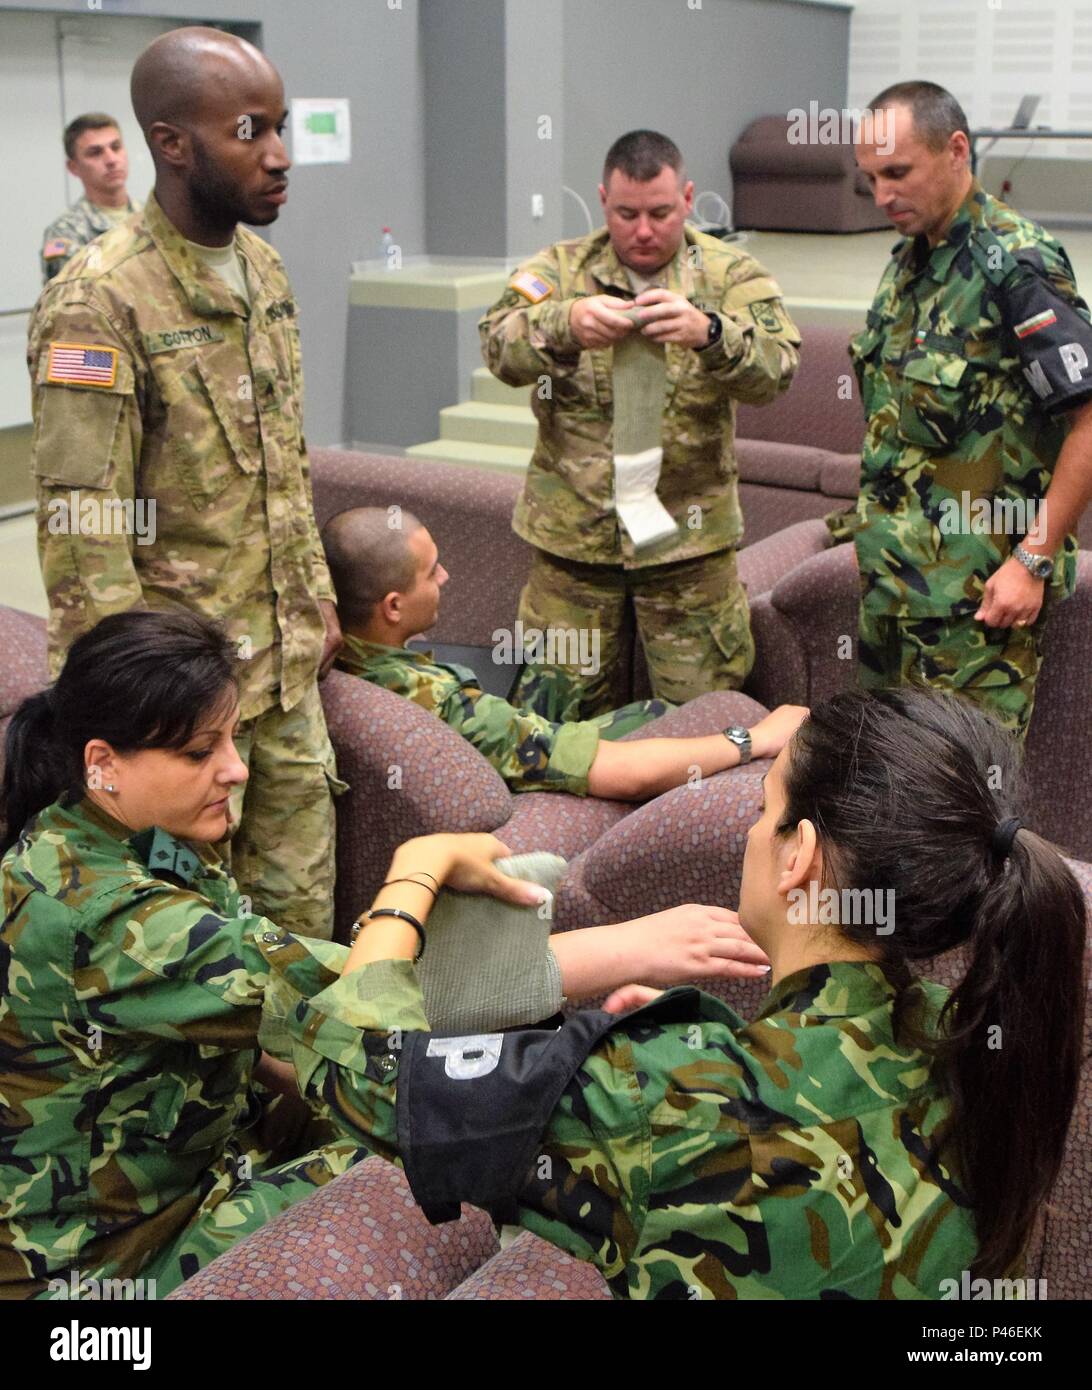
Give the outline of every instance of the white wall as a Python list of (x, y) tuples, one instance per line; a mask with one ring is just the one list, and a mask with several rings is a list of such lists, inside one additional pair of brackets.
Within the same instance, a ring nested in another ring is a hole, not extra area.
[[(850, 25), (849, 107), (862, 107), (886, 85), (899, 80), (924, 77), (950, 89), (964, 107), (972, 126), (1008, 126), (1024, 93), (1042, 96), (1032, 123), (1061, 128), (1092, 130), (1092, 4), (1087, 0), (919, 0), (909, 6), (905, 0), (857, 0)], [(1092, 141), (1012, 141), (1001, 142), (994, 153), (1011, 157), (1092, 159)]]

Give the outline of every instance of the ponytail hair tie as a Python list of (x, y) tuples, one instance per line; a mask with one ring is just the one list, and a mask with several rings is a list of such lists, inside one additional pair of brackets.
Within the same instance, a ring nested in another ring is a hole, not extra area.
[(1009, 856), (1016, 833), (1022, 826), (1021, 819), (1013, 817), (1000, 822), (994, 829), (991, 836), (991, 848), (996, 856), (1003, 860)]

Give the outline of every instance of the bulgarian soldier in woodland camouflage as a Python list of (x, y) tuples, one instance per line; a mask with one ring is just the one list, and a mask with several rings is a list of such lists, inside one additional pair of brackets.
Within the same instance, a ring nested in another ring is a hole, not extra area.
[[(214, 847), (226, 830), (231, 792), (248, 777), (232, 738), (238, 729), (238, 666), (233, 645), (216, 625), (188, 611), (131, 610), (106, 617), (73, 643), (55, 685), (24, 700), (10, 721), (5, 740), (0, 891), (0, 1298), (67, 1297), (69, 1290), (139, 1277), (160, 1297), (224, 1250), (367, 1155), (322, 1102), (302, 1103), (285, 1023), (307, 996), (335, 986), (350, 954), (344, 945), (298, 937), (254, 911)], [(462, 1018), (475, 999), (492, 1028), (554, 1015), (562, 998), (600, 995), (636, 977), (654, 984), (769, 973), (769, 961), (724, 908), (687, 905), (631, 922), (565, 932), (551, 940), (542, 887), (504, 874), (492, 862), (503, 847), (489, 835), (413, 839), (397, 850), (374, 908), (389, 908), (408, 882), (440, 887), (428, 870), (442, 840), (450, 911), (482, 911), (460, 931), (456, 948), (476, 939), (496, 955), (473, 951), (465, 969), (440, 967), (431, 988), (424, 965), (425, 998), (437, 1026)], [(352, 1022), (355, 1006), (330, 1000), (324, 1013)], [(269, 968), (285, 949), (293, 962), (291, 980)], [(502, 904), (464, 897), (485, 892)]]
[(890, 122), (885, 138), (858, 142), (857, 157), (878, 202), (902, 233), (852, 353), (867, 422), (856, 512), (828, 519), (837, 539), (854, 538), (861, 581), (859, 677), (868, 688), (918, 680), (974, 699), (1022, 738), (1031, 718), (1044, 634), (1051, 612), (1075, 587), (1077, 546), (1074, 530), (1092, 494), (1092, 327), (1065, 251), (1049, 233), (984, 192), (970, 171), (967, 117), (951, 94), (929, 82), (909, 82), (888, 89), (870, 103), (876, 119)]
[(41, 257), (42, 276), (45, 283), (58, 274), (79, 249), (123, 221), (141, 207), (127, 195), (128, 158), (120, 128), (114, 118), (103, 112), (90, 112), (76, 118), (65, 128), (64, 141), (68, 172), (82, 181), (85, 192), (75, 205), (50, 224), (44, 233)]
[[(245, 661), (238, 745), (253, 774), (244, 802), (240, 786), (233, 807), (233, 868), (257, 908), (302, 934), (327, 935), (334, 868), (332, 789), (340, 789), (317, 686), (341, 642), (333, 594), (315, 524), (302, 417), (302, 385), (297, 309), (280, 257), (266, 242), (237, 223), (270, 224), (285, 201), (289, 162), (279, 134), (285, 117), (283, 84), (266, 58), (243, 40), (208, 28), (183, 28), (160, 36), (139, 58), (132, 76), (133, 102), (156, 162), (156, 187), (143, 213), (80, 252), (44, 293), (32, 318), (28, 357), (34, 392), (33, 466), (39, 493), (39, 550), (49, 601), (50, 663), (55, 675), (71, 641), (105, 615), (135, 606), (187, 606), (224, 622)], [(135, 506), (154, 509), (154, 528), (137, 542), (120, 521)]]
[[(458, 1219), (460, 1200), (482, 1207), (599, 1266), (616, 1296), (641, 1299), (774, 1298), (937, 1299), (953, 1296), (967, 1271), (989, 1280), (1018, 1277), (1037, 1212), (1059, 1173), (1081, 1067), (1085, 898), (1060, 854), (1011, 816), (1018, 782), (1015, 741), (972, 706), (934, 692), (848, 692), (813, 711), (766, 775), (763, 816), (748, 833), (738, 919), (770, 957), (772, 989), (750, 1024), (708, 994), (623, 988), (606, 1001), (611, 1012), (643, 1006), (627, 1017), (580, 1012), (558, 1027), (454, 1038), (430, 1030), (412, 960), (424, 944), (431, 892), (420, 882), (387, 889), (411, 920), (366, 920), (340, 981), (287, 1019), (308, 1094), (337, 1114), (350, 1132), (403, 1163), (414, 1194), (432, 1221)], [(967, 948), (967, 973), (954, 991), (914, 978), (911, 966), (958, 945)], [(417, 840), (413, 866), (444, 881), (450, 846)], [(307, 979), (301, 949), (269, 951), (271, 970)], [(898, 920), (877, 929), (879, 894), (897, 906)]]
[[(736, 574), (735, 551), (743, 534), (733, 443), (735, 402), (766, 403), (788, 387), (798, 361), (799, 334), (784, 310), (778, 286), (763, 267), (741, 250), (685, 225), (694, 197), (677, 146), (655, 131), (635, 131), (620, 138), (607, 154), (600, 194), (608, 225), (585, 238), (559, 243), (525, 262), (480, 325), (483, 355), (492, 373), (511, 386), (529, 386), (539, 434), (513, 525), (536, 549), (518, 615), (526, 627), (600, 629), (603, 667), (594, 678), (566, 669), (584, 687), (580, 718), (601, 713), (622, 702), (621, 638), (626, 607), (631, 602), (656, 697), (678, 703), (715, 688), (739, 688), (754, 661), (746, 596)], [(543, 668), (529, 667), (519, 697), (533, 690)]]
[[(339, 668), (411, 700), (437, 716), (468, 740), (496, 769), (512, 791), (560, 791), (618, 799), (645, 800), (699, 775), (708, 776), (751, 759), (775, 757), (807, 712), (802, 706), (780, 706), (749, 729), (739, 726), (701, 736), (643, 738), (638, 745), (614, 743), (668, 710), (660, 701), (639, 701), (584, 721), (566, 721), (485, 692), (476, 673), (467, 667), (437, 662), (431, 653), (405, 647), (405, 641), (430, 629), (437, 621), (441, 589), (448, 578), (431, 535), (412, 514), (398, 508), (394, 519), (385, 508), (357, 508), (336, 515), (323, 528), (322, 538), (337, 596), (345, 643), (337, 661)], [(536, 693), (556, 697), (557, 685), (542, 684)]]

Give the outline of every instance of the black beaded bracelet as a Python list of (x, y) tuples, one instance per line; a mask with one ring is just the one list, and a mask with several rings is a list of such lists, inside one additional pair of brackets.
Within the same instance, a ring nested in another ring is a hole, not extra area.
[(413, 927), (420, 941), (420, 948), (414, 956), (415, 961), (420, 960), (424, 953), (426, 945), (426, 937), (423, 925), (419, 920), (407, 911), (397, 908), (374, 908), (364, 914), (364, 919), (355, 923), (349, 938), (354, 942), (364, 922), (383, 916), (392, 917), (406, 922)]
[(400, 883), (411, 883), (424, 889), (432, 894), (435, 900), (438, 895), (437, 890), (426, 884), (419, 883), (416, 878), (410, 877), (406, 877), (385, 881), (380, 887), (384, 887)]

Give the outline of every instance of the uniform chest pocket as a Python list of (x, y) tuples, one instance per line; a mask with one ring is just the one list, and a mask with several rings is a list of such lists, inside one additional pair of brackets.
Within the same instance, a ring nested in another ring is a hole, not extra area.
[(868, 327), (851, 340), (849, 348), (850, 361), (856, 377), (866, 418), (874, 413), (879, 404), (877, 388), (882, 380), (881, 352), (884, 336), (879, 327)]
[(162, 386), (167, 407), (165, 456), (175, 468), (195, 507), (201, 508), (215, 501), (241, 475), (255, 475), (262, 470), (261, 434), (254, 398), (254, 383), (248, 373), (234, 371), (237, 362), (225, 366), (206, 360), (206, 352), (199, 352), (182, 369), (171, 373)]
[(965, 378), (968, 365), (966, 359), (953, 353), (935, 351), (910, 358), (901, 367), (902, 387), (899, 409), (898, 435), (902, 441), (920, 448), (938, 450), (952, 447), (964, 432), (968, 406)]

